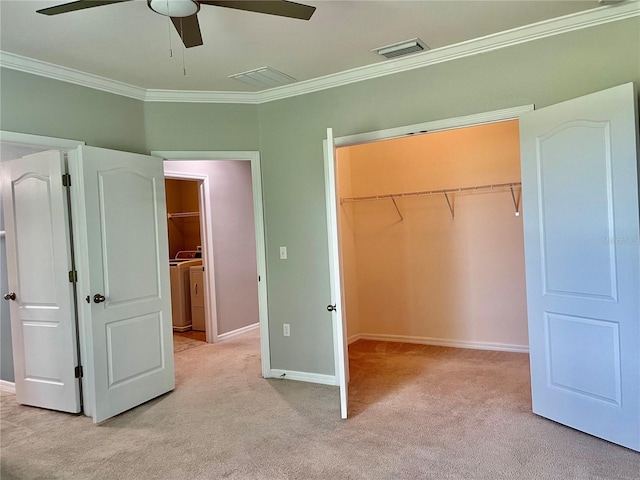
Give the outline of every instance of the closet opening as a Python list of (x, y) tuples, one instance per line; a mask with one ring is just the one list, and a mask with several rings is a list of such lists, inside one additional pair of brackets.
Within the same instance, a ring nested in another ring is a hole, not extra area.
[(200, 194), (203, 180), (174, 178), (165, 178), (166, 201), (172, 312), (174, 339), (174, 351), (180, 351), (199, 345), (195, 342), (206, 342), (206, 309), (204, 281), (203, 249), (209, 248), (202, 241), (202, 236), (204, 217), (201, 213), (201, 204), (203, 200)]
[(521, 193), (520, 150), (518, 120), (509, 120), (428, 133), (421, 133), (336, 148), (336, 183), (344, 321), (352, 366), (376, 367), (367, 363), (375, 351), (390, 349), (416, 354), (422, 345), (523, 353), (528, 352), (528, 333), (525, 282), (524, 241), (520, 201)]

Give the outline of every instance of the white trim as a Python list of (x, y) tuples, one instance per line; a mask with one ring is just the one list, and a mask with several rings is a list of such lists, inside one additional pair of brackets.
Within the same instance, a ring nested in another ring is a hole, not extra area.
[(143, 88), (70, 68), (34, 59), (4, 51), (0, 51), (0, 66), (9, 69), (41, 76), (48, 78), (78, 85), (139, 100), (144, 100), (146, 95), (146, 90)]
[(245, 104), (257, 104), (264, 103), (262, 99), (262, 92), (221, 91), (203, 91), (181, 90), (169, 90), (151, 89), (146, 91), (144, 101), (149, 102), (167, 102), (188, 103)]
[(227, 340), (236, 336), (241, 335), (254, 330), (259, 329), (260, 323), (259, 322), (225, 333), (218, 335), (216, 341), (220, 341)]
[(299, 381), (334, 386), (338, 385), (337, 378), (333, 375), (328, 375), (295, 371), (276, 369), (271, 369), (265, 378), (274, 378), (278, 379)]
[(256, 242), (257, 272), (260, 279), (258, 283), (259, 320), (260, 328), (261, 358), (263, 377), (268, 378), (271, 367), (270, 356), (267, 288), (266, 250), (265, 233), (260, 155), (258, 151), (152, 151), (151, 155), (162, 157), (169, 160), (243, 160), (251, 162), (252, 180)]
[(423, 133), (447, 130), (516, 119), (525, 113), (529, 112), (534, 110), (534, 105), (530, 104), (492, 111), (479, 113), (465, 116), (449, 118), (405, 126), (339, 137), (334, 139), (336, 148), (373, 142), (382, 140), (386, 140), (419, 133)]
[(15, 383), (4, 380), (0, 380), (0, 390), (5, 392), (14, 394), (16, 393), (15, 388)]
[(480, 342), (448, 339), (443, 339), (432, 337), (406, 336), (402, 335), (371, 334), (359, 334), (359, 340), (370, 340), (401, 343), (420, 344), (439, 346), (459, 348), (509, 352), (524, 353), (528, 353), (529, 349), (528, 345), (507, 344), (499, 343)]
[(349, 345), (358, 341), (362, 338), (360, 334), (356, 334), (349, 336), (347, 339), (347, 344)]
[(27, 146), (40, 146), (55, 149), (67, 150), (76, 148), (78, 146), (87, 144), (83, 141), (66, 139), (36, 135), (0, 130), (0, 142), (7, 142), (21, 144)]
[(630, 1), (613, 5), (605, 6), (547, 20), (417, 54), (407, 57), (352, 69), (334, 74), (258, 92), (225, 91), (191, 91), (147, 89), (11, 53), (0, 51), (0, 66), (11, 69), (71, 83), (145, 101), (156, 102), (259, 104), (314, 92), (420, 68), (493, 51), (524, 43), (634, 17), (640, 15), (640, 2)]

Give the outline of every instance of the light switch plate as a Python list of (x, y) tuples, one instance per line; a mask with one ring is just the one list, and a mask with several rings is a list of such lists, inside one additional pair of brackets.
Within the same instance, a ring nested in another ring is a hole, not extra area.
[(287, 247), (285, 246), (281, 246), (280, 249), (280, 258), (281, 260), (285, 260), (288, 258), (287, 255)]

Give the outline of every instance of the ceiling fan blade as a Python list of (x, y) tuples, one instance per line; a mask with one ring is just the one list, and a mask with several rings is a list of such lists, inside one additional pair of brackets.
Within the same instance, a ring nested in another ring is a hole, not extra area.
[(171, 17), (171, 19), (186, 48), (188, 48), (203, 45), (203, 43), (199, 23), (196, 14), (186, 17)]
[(305, 20), (309, 20), (316, 9), (316, 7), (296, 3), (284, 0), (235, 0), (229, 1), (207, 0), (197, 0), (200, 4), (217, 6), (255, 12)]
[(48, 15), (54, 15), (90, 8), (116, 3), (126, 2), (132, 0), (80, 0), (72, 2), (58, 5), (38, 10), (37, 13)]

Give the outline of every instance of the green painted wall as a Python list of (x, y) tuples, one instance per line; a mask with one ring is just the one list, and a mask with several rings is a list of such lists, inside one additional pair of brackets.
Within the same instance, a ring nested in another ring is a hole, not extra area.
[[(631, 81), (640, 82), (640, 19), (635, 18), (524, 44), (489, 53), (389, 76), (261, 105), (259, 110), (261, 131), (261, 148), (268, 256), (268, 282), (272, 367), (333, 375), (332, 320), (325, 306), (330, 302), (322, 143), (328, 127), (333, 127), (335, 136), (340, 136), (477, 113), (526, 104), (541, 107)], [(279, 245), (288, 246), (289, 260), (278, 260)], [(291, 337), (282, 336), (282, 323), (291, 324)]]
[(175, 103), (156, 102), (144, 104), (146, 140), (148, 151), (159, 150), (194, 150), (207, 151), (242, 150), (259, 150), (259, 126), (258, 124), (257, 105), (217, 104)]
[(46, 78), (7, 69), (0, 69), (0, 129), (9, 131), (85, 141), (88, 145), (145, 154), (144, 114), (142, 101)]
[[(257, 106), (249, 105), (142, 102), (17, 72), (2, 70), (0, 80), (0, 129), (83, 140), (92, 145), (136, 152), (156, 150), (261, 150), (266, 227), (271, 354), (273, 368), (333, 375), (332, 317), (325, 309), (330, 300), (322, 143), (327, 127), (333, 127), (336, 135), (341, 136), (534, 103), (541, 107), (630, 81), (640, 84), (640, 18), (635, 18), (544, 39), (477, 56)], [(281, 245), (288, 246), (289, 260), (279, 261), (278, 250)], [(291, 324), (291, 337), (282, 337), (282, 323)]]

